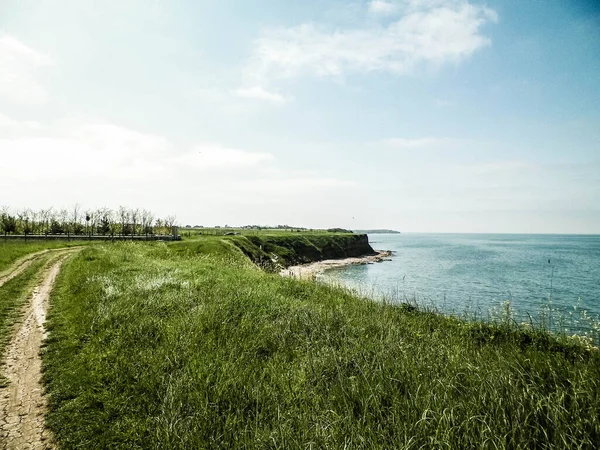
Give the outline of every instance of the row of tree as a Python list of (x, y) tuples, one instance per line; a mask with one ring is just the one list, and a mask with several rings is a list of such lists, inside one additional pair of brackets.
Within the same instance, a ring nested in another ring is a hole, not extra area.
[(163, 218), (158, 218), (150, 211), (138, 208), (134, 209), (121, 206), (115, 210), (109, 208), (91, 209), (83, 209), (80, 205), (76, 205), (70, 209), (56, 209), (52, 208), (36, 210), (26, 208), (19, 210), (12, 210), (5, 206), (0, 208), (0, 232), (5, 235), (58, 235), (62, 234), (94, 236), (98, 235), (111, 236), (158, 235), (171, 234), (172, 227), (176, 225), (176, 216), (170, 216)]

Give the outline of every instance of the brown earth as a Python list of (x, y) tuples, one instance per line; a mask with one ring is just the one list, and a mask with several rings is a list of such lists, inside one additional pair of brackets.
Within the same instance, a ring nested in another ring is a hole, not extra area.
[[(52, 439), (44, 424), (44, 415), (46, 404), (41, 383), (41, 364), (40, 349), (46, 334), (44, 327), (50, 294), (55, 280), (66, 257), (71, 252), (64, 252), (45, 269), (42, 282), (34, 290), (30, 301), (24, 309), (22, 321), (8, 347), (2, 371), (4, 376), (10, 381), (7, 387), (0, 389), (0, 450), (43, 449), (54, 449)], [(24, 270), (20, 264), (15, 270)]]

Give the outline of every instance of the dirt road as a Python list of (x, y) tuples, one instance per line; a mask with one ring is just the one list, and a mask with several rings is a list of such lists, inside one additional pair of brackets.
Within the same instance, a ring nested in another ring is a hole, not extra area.
[(44, 270), (43, 281), (34, 290), (30, 301), (24, 310), (24, 317), (8, 347), (5, 361), (1, 369), (10, 382), (7, 387), (0, 389), (0, 450), (43, 449), (54, 449), (51, 438), (44, 426), (44, 414), (46, 405), (41, 384), (41, 364), (40, 349), (46, 334), (44, 327), (49, 298), (54, 282), (67, 255), (73, 252), (63, 252)]
[(44, 250), (39, 252), (28, 255), (18, 260), (17, 262), (13, 264), (12, 268), (7, 272), (0, 273), (0, 288), (7, 282), (16, 277), (22, 273), (37, 259), (41, 256), (50, 252), (52, 250)]

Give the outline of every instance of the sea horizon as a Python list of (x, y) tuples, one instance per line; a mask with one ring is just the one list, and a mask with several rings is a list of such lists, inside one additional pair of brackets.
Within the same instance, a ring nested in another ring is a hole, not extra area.
[(456, 235), (467, 235), (471, 234), (478, 235), (517, 235), (550, 236), (600, 236), (600, 233), (550, 233), (538, 232), (534, 233), (522, 232), (455, 232), (433, 231), (429, 231), (425, 232), (421, 231), (402, 231), (398, 230), (397, 229), (398, 233), (384, 233), (386, 232), (378, 233), (366, 233), (369, 234), (433, 234)]

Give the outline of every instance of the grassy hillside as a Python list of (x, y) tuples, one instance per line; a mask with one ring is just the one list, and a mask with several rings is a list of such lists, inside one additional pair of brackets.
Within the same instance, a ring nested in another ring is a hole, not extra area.
[(277, 233), (264, 232), (252, 234), (225, 236), (202, 236), (172, 244), (174, 251), (190, 254), (222, 254), (226, 253), (235, 257), (245, 256), (265, 270), (275, 270), (292, 265), (337, 258), (353, 257), (373, 254), (374, 250), (369, 244), (367, 236), (347, 233), (301, 233), (281, 232)]
[(600, 354), (568, 340), (559, 341), (541, 332), (514, 329), (510, 324), (472, 324), (419, 311), (407, 306), (393, 306), (353, 297), (343, 290), (268, 274), (245, 261), (237, 247), (224, 243), (204, 241), (206, 253), (191, 252), (180, 245), (127, 243), (90, 247), (68, 262), (58, 282), (49, 319), (50, 338), (44, 356), (45, 379), (50, 397), (49, 424), (63, 448), (192, 448), (196, 449), (229, 448), (593, 448), (600, 439)]

